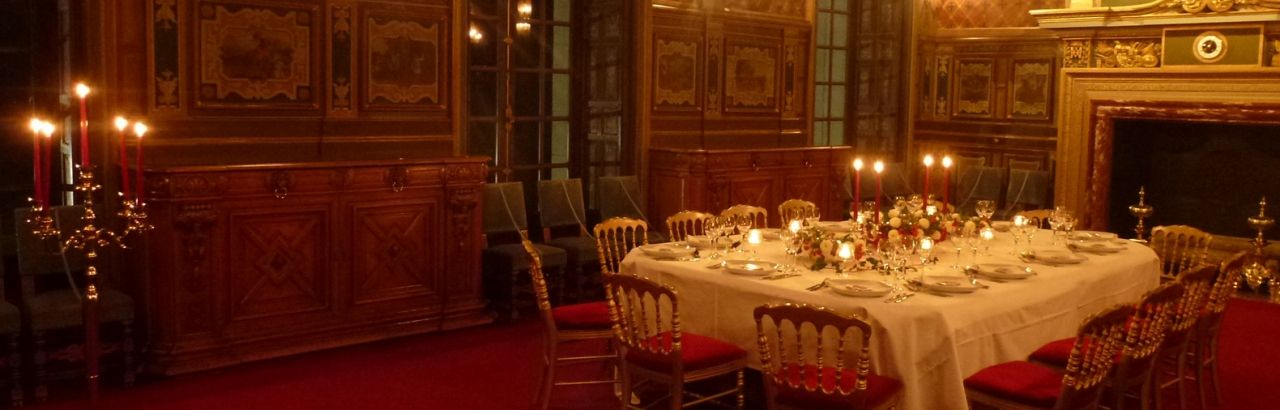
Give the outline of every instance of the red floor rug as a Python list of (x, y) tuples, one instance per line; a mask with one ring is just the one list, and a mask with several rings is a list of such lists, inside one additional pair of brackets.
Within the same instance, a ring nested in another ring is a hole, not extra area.
[[(148, 381), (128, 390), (108, 387), (97, 408), (114, 409), (378, 409), (505, 410), (530, 408), (539, 367), (536, 360), (540, 347), (540, 323), (523, 321), (514, 324), (496, 325), (435, 335), (419, 336), (251, 364), (225, 370), (177, 378)], [(1237, 300), (1229, 307), (1222, 339), (1222, 390), (1225, 400), (1220, 409), (1280, 409), (1280, 305)], [(558, 388), (551, 407), (559, 409), (589, 409), (618, 408), (608, 387)], [(27, 407), (38, 409), (82, 409), (88, 406), (76, 386), (69, 386), (47, 404)], [(597, 367), (566, 372), (584, 376), (599, 373)], [(1199, 409), (1198, 400), (1193, 394), (1189, 409)]]

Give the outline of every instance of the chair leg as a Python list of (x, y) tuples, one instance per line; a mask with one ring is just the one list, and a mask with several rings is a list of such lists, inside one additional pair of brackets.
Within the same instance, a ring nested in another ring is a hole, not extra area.
[(1179, 404), (1178, 409), (1183, 410), (1187, 409), (1186, 384), (1186, 366), (1187, 344), (1184, 343), (1178, 354), (1176, 365), (1177, 366), (1176, 373), (1176, 386), (1178, 390), (1179, 400)]
[(1142, 384), (1140, 391), (1140, 406), (1141, 410), (1152, 410), (1151, 404), (1152, 405), (1151, 399), (1152, 397), (1152, 386), (1154, 383), (1149, 379)]
[(625, 362), (621, 364), (621, 388), (619, 396), (620, 408), (623, 410), (629, 410), (631, 406), (632, 387), (630, 377), (630, 372), (626, 363)]
[(1207, 357), (1210, 358), (1209, 365), (1210, 376), (1213, 387), (1214, 397), (1214, 404), (1222, 405), (1222, 394), (1221, 394), (1218, 364), (1218, 338), (1216, 333), (1210, 339), (1208, 348)]
[(36, 383), (34, 391), (36, 401), (42, 403), (46, 401), (48, 396), (48, 392), (46, 383), (47, 373), (46, 367), (47, 355), (45, 350), (46, 344), (45, 335), (45, 331), (33, 331), (32, 336), (35, 347), (35, 353), (33, 361), (35, 383)]
[(136, 371), (134, 365), (134, 358), (133, 322), (129, 320), (121, 322), (123, 329), (122, 346), (123, 378), (123, 383), (125, 387), (132, 387), (136, 380)]
[(510, 274), (510, 280), (508, 288), (509, 295), (507, 299), (507, 303), (508, 319), (513, 320), (518, 319), (519, 315), (518, 308), (518, 300), (519, 294), (518, 289), (519, 277), (521, 272), (518, 270), (513, 270)]
[(675, 379), (671, 381), (669, 388), (670, 400), (670, 410), (681, 410), (683, 407), (683, 380)]
[(19, 334), (10, 335), (8, 360), (11, 377), (11, 402), (14, 407), (21, 407), (23, 404), (23, 393), (21, 356), (19, 348)]
[(737, 410), (743, 410), (745, 405), (744, 386), (744, 370), (739, 370), (737, 373), (736, 382), (737, 396), (736, 394)]
[(556, 341), (549, 337), (546, 341), (547, 344), (544, 351), (544, 366), (543, 379), (538, 392), (538, 405), (540, 409), (545, 410), (549, 407), (549, 403), (552, 392), (554, 388), (555, 373), (557, 361), (557, 350)]

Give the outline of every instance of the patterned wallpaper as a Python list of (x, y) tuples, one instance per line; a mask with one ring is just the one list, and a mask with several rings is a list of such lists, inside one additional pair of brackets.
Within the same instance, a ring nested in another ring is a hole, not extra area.
[(1029, 14), (1029, 10), (1056, 8), (1064, 8), (1069, 0), (932, 0), (934, 12), (939, 28), (951, 29), (958, 28), (1033, 27), (1037, 26), (1036, 20)]

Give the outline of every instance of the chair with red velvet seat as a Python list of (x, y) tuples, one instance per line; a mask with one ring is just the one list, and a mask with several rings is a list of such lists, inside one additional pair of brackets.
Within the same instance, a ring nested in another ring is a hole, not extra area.
[(985, 368), (964, 380), (966, 394), (971, 405), (976, 404), (1003, 409), (1044, 409), (1067, 410), (1096, 408), (1100, 398), (1103, 385), (1116, 363), (1115, 357), (1122, 349), (1126, 323), (1134, 310), (1131, 306), (1123, 305), (1108, 309), (1085, 320), (1079, 330), (1064, 372), (1025, 361), (1008, 362)]
[(622, 259), (634, 248), (648, 244), (648, 226), (645, 221), (637, 219), (616, 217), (604, 221), (596, 225), (593, 229), (602, 274), (606, 275), (619, 272)]
[[(1186, 382), (1191, 380), (1186, 371), (1189, 348), (1189, 341), (1204, 310), (1217, 272), (1215, 266), (1201, 264), (1182, 272), (1176, 281), (1184, 287), (1184, 293), (1177, 304), (1170, 329), (1159, 351), (1153, 377), (1157, 387), (1155, 394), (1156, 408), (1162, 408), (1161, 403), (1163, 398), (1162, 391), (1176, 385), (1179, 393), (1179, 408), (1186, 408)], [(1162, 381), (1163, 376), (1171, 377)]]
[(1188, 352), (1196, 371), (1196, 378), (1202, 408), (1206, 408), (1209, 387), (1212, 387), (1216, 404), (1221, 404), (1217, 359), (1218, 341), (1226, 308), (1236, 290), (1241, 278), (1243, 266), (1249, 253), (1242, 251), (1225, 260), (1220, 266), (1218, 275), (1207, 297), (1206, 306), (1198, 320), (1196, 331), (1190, 341)]
[(543, 361), (545, 368), (542, 382), (536, 397), (537, 403), (543, 410), (548, 407), (552, 390), (556, 386), (590, 385), (595, 384), (616, 384), (617, 379), (555, 382), (555, 370), (560, 364), (577, 363), (592, 361), (616, 362), (616, 354), (558, 357), (558, 346), (564, 342), (586, 340), (605, 340), (611, 343), (612, 331), (607, 302), (599, 302), (562, 306), (553, 308), (550, 303), (546, 281), (542, 271), (541, 254), (532, 242), (525, 240), (521, 242), (529, 258), (529, 269), (538, 307), (545, 325), (545, 333)]
[[(1129, 319), (1125, 331), (1124, 346), (1111, 376), (1109, 386), (1115, 400), (1114, 409), (1124, 409), (1128, 395), (1133, 394), (1140, 399), (1142, 409), (1151, 408), (1151, 377), (1157, 355), (1167, 332), (1171, 326), (1174, 313), (1183, 291), (1182, 285), (1178, 283), (1168, 283), (1144, 295), (1141, 301), (1135, 305), (1133, 314)], [(1049, 343), (1029, 355), (1031, 361), (1061, 369), (1067, 366), (1074, 337)]]
[[(870, 351), (871, 327), (869, 323), (856, 317), (845, 316), (829, 310), (801, 305), (784, 304), (760, 306), (754, 310), (768, 408), (773, 409), (780, 405), (790, 408), (819, 409), (886, 409), (895, 407), (901, 396), (902, 385), (900, 381), (871, 373)], [(846, 367), (846, 340), (860, 342), (854, 367)]]
[[(743, 380), (747, 357), (746, 351), (734, 345), (712, 338), (682, 331), (680, 327), (678, 298), (674, 289), (641, 277), (614, 274), (605, 276), (605, 289), (608, 294), (610, 315), (615, 337), (622, 350), (623, 362), (621, 397), (631, 397), (633, 379), (641, 378), (656, 383), (668, 385), (670, 409), (678, 409), (734, 395), (738, 410), (744, 406)], [(697, 396), (694, 400), (685, 402), (684, 386), (689, 383), (722, 377), (736, 374), (736, 383), (733, 389)], [(630, 403), (623, 402), (622, 409), (630, 408)]]

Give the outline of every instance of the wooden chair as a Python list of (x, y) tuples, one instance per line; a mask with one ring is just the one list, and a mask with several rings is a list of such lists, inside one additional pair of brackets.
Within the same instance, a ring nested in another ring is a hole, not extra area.
[[(4, 300), (5, 290), (5, 264), (0, 259), (0, 335), (4, 335), (7, 340), (8, 351), (6, 365), (10, 375), (9, 379), (12, 405), (17, 408), (23, 405), (22, 358), (20, 347), (21, 323), (22, 319), (20, 311), (16, 306)], [(18, 230), (30, 229), (22, 219), (17, 219), (15, 225)], [(0, 224), (0, 232), (3, 232), (3, 226)]]
[[(678, 298), (674, 290), (645, 278), (626, 275), (607, 275), (605, 279), (605, 287), (609, 297), (609, 307), (615, 338), (622, 349), (623, 363), (621, 397), (631, 397), (632, 381), (637, 378), (668, 385), (670, 409), (678, 409), (730, 396), (736, 396), (737, 409), (743, 409), (743, 380), (747, 357), (746, 351), (734, 345), (712, 338), (682, 331), (680, 327)], [(684, 384), (736, 374), (736, 384), (732, 389), (700, 396), (693, 400), (685, 402)], [(624, 402), (622, 408), (630, 408), (630, 402)]]
[(692, 235), (706, 235), (706, 224), (708, 219), (714, 217), (714, 215), (702, 212), (685, 210), (677, 213), (667, 218), (668, 235), (671, 241), (677, 242), (686, 240), (686, 237)]
[[(759, 306), (754, 311), (768, 409), (774, 409), (781, 405), (790, 408), (819, 409), (887, 409), (895, 407), (902, 395), (902, 382), (871, 373), (870, 344), (872, 329), (868, 322), (855, 317), (845, 316), (829, 310), (801, 305), (784, 304)], [(846, 340), (861, 342), (848, 351), (858, 348), (854, 366), (846, 367)]]
[(753, 228), (767, 228), (768, 213), (765, 208), (749, 205), (739, 204), (728, 208), (721, 212), (720, 216), (730, 216), (747, 215), (752, 217), (755, 221)]
[(615, 274), (619, 272), (621, 261), (634, 248), (648, 244), (648, 224), (642, 220), (627, 218), (613, 218), (595, 225), (594, 231), (600, 267), (603, 274)]
[(1221, 395), (1218, 370), (1218, 343), (1226, 308), (1236, 291), (1241, 278), (1244, 263), (1248, 256), (1248, 252), (1241, 251), (1225, 261), (1220, 265), (1217, 278), (1207, 296), (1206, 307), (1202, 312), (1197, 324), (1197, 329), (1191, 339), (1188, 351), (1192, 356), (1188, 358), (1196, 368), (1196, 378), (1202, 409), (1206, 408), (1208, 393), (1211, 387), (1214, 397), (1215, 404), (1221, 404)]
[(586, 209), (581, 179), (560, 179), (538, 181), (538, 214), (543, 230), (543, 242), (551, 246), (563, 249), (567, 255), (567, 261), (563, 270), (562, 281), (565, 287), (572, 289), (575, 297), (582, 298), (584, 290), (595, 289), (598, 277), (593, 271), (599, 262), (595, 239), (591, 237), (586, 224)]
[[(597, 202), (599, 208), (601, 221), (617, 217), (623, 217), (643, 220), (649, 222), (646, 215), (639, 181), (636, 176), (603, 176), (598, 178), (595, 185)], [(660, 243), (668, 241), (660, 232), (648, 232), (650, 243)]]
[(1157, 226), (1152, 230), (1149, 245), (1157, 254), (1160, 260), (1164, 279), (1171, 280), (1177, 277), (1182, 272), (1194, 266), (1207, 263), (1208, 248), (1213, 238), (1211, 234), (1190, 226), (1182, 225), (1174, 225), (1172, 226)]
[[(47, 381), (52, 378), (69, 378), (83, 374), (80, 370), (70, 369), (49, 374), (49, 359), (70, 361), (83, 359), (66, 355), (50, 355), (46, 344), (50, 332), (82, 329), (83, 323), (81, 292), (77, 287), (67, 285), (71, 275), (79, 275), (86, 267), (83, 257), (77, 252), (62, 253), (55, 239), (38, 239), (30, 229), (17, 229), (18, 263), (22, 281), (22, 298), (21, 309), (24, 319), (29, 325), (34, 351), (33, 361), (36, 400), (43, 403), (48, 397)], [(123, 369), (122, 379), (126, 387), (133, 384), (135, 376), (133, 357), (134, 342), (132, 334), (135, 315), (135, 304), (132, 297), (104, 285), (99, 292), (98, 319), (105, 324), (119, 324), (119, 339), (102, 345), (103, 356), (116, 354)], [(79, 229), (83, 226), (84, 207), (75, 206), (58, 206), (51, 209), (56, 224), (64, 233)], [(15, 211), (15, 221), (28, 220), (29, 208), (20, 208)]]
[(558, 345), (567, 342), (586, 340), (597, 340), (608, 341), (612, 351), (612, 324), (609, 318), (609, 309), (606, 301), (553, 307), (548, 296), (547, 284), (541, 268), (541, 257), (538, 249), (531, 241), (523, 240), (522, 245), (529, 259), (529, 270), (540, 314), (545, 325), (543, 358), (544, 372), (535, 403), (542, 409), (548, 408), (552, 391), (555, 386), (573, 386), (603, 384), (616, 384), (618, 379), (555, 382), (556, 368), (561, 365), (588, 362), (603, 362), (616, 364), (617, 356), (613, 353), (598, 355), (558, 357)]
[(781, 203), (778, 207), (781, 227), (785, 229), (791, 220), (803, 219), (807, 217), (820, 217), (819, 208), (812, 202), (800, 199), (790, 199)]
[[(1143, 410), (1151, 408), (1152, 373), (1159, 350), (1172, 324), (1175, 310), (1183, 292), (1182, 286), (1177, 283), (1168, 283), (1146, 294), (1134, 307), (1133, 315), (1129, 318), (1120, 359), (1111, 375), (1109, 388), (1115, 401), (1114, 409), (1125, 409), (1127, 395), (1138, 396)], [(1046, 344), (1031, 354), (1029, 360), (1062, 370), (1067, 366), (1071, 350), (1075, 343), (1074, 337)]]
[(1052, 409), (1059, 410), (1092, 409), (1097, 407), (1103, 386), (1115, 364), (1117, 355), (1122, 349), (1125, 327), (1133, 310), (1132, 306), (1123, 305), (1108, 309), (1085, 320), (1078, 332), (1070, 353), (1065, 372), (1060, 371), (1026, 361), (1008, 362), (985, 368), (964, 380), (966, 394), (971, 405), (977, 404), (1000, 409)]
[(1043, 229), (1049, 228), (1049, 219), (1052, 214), (1052, 209), (1037, 209), (1035, 210), (1027, 210), (1016, 213), (1015, 216), (1022, 216), (1028, 220), (1028, 224), (1036, 226)]
[[(1183, 272), (1176, 281), (1183, 286), (1184, 292), (1176, 307), (1170, 329), (1160, 349), (1153, 377), (1156, 383), (1155, 401), (1157, 409), (1162, 409), (1162, 392), (1166, 389), (1176, 386), (1179, 394), (1179, 409), (1186, 409), (1186, 384), (1190, 379), (1187, 374), (1190, 340), (1200, 317), (1205, 308), (1216, 274), (1216, 267), (1209, 265), (1200, 265)], [(1167, 380), (1161, 379), (1169, 376)]]
[[(486, 184), (483, 191), (483, 223), (485, 247), (482, 252), (484, 275), (484, 287), (492, 309), (504, 318), (517, 318), (521, 299), (527, 289), (519, 285), (521, 274), (531, 267), (521, 242), (528, 238), (528, 226), (523, 187), (520, 182)], [(559, 296), (562, 285), (561, 274), (568, 259), (565, 250), (543, 244), (534, 244), (540, 255), (544, 275), (551, 275), (554, 294)]]

